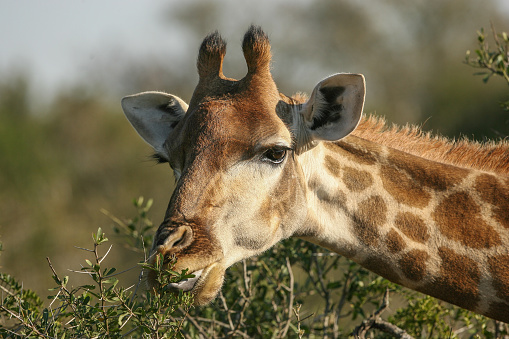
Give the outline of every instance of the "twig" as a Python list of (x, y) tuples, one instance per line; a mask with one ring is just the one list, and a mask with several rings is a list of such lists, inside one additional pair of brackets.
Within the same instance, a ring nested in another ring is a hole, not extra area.
[(281, 337), (286, 337), (291, 323), (292, 313), (291, 311), (293, 307), (294, 299), (294, 278), (292, 269), (290, 261), (288, 257), (286, 257), (286, 264), (289, 274), (290, 282), (290, 286), (288, 308), (288, 319), (284, 328), (282, 332)]
[[(37, 335), (43, 337), (41, 336), (47, 337), (44, 335), (30, 322), (25, 321), (21, 316), (21, 315), (14, 312), (8, 309), (2, 305), (0, 305), (0, 309), (7, 313), (13, 317), (20, 321), (23, 326), (28, 328), (32, 331), (36, 333)], [(20, 308), (21, 310), (21, 305)]]
[[(330, 318), (329, 314), (331, 310), (330, 299), (330, 293), (326, 286), (325, 281), (324, 283), (323, 275), (324, 275), (320, 264), (318, 261), (317, 257), (313, 257), (313, 261), (314, 261), (317, 269), (318, 277), (321, 289), (324, 296), (325, 302), (325, 308), (323, 316), (323, 327), (324, 329), (328, 328), (329, 324), (329, 320)], [(327, 339), (328, 337), (325, 333), (324, 335), (324, 339)]]
[[(138, 282), (137, 282), (135, 290), (131, 298), (131, 302), (133, 302), (137, 294), (139, 287), (140, 287), (144, 277), (145, 268), (142, 268), (138, 277)], [(147, 255), (146, 250), (145, 243), (143, 239), (143, 236), (141, 236), (141, 241), (143, 248), (144, 258), (144, 262), (146, 263), (148, 259), (147, 260)]]
[[(103, 277), (99, 268), (96, 273), (97, 277), (96, 282), (99, 288), (99, 292), (101, 307), (101, 312), (103, 317), (103, 321), (107, 337), (109, 337), (109, 328), (108, 317), (105, 306), (104, 291), (103, 281)], [(100, 265), (102, 260), (105, 258), (112, 246), (111, 246), (107, 253), (103, 257), (99, 257), (98, 248), (99, 244), (94, 241), (94, 253), (96, 265)]]
[(190, 315), (184, 310), (180, 307), (179, 306), (179, 311), (185, 315), (183, 316), (187, 319), (196, 327), (200, 334), (206, 337), (208, 336), (207, 332), (202, 328), (196, 319)]
[(303, 337), (304, 334), (304, 330), (301, 330), (301, 329), (300, 325), (302, 320), (300, 318), (300, 314), (299, 314), (301, 306), (299, 303), (296, 307), (292, 308), (293, 311), (297, 319), (297, 330), (299, 338), (299, 339)]
[(219, 296), (227, 313), (228, 320), (230, 327), (231, 330), (234, 330), (235, 326), (234, 328), (233, 322), (231, 318), (231, 313), (229, 309), (223, 294), (222, 295), (222, 291), (220, 291)]
[(397, 326), (382, 319), (380, 315), (388, 308), (389, 304), (389, 292), (388, 288), (384, 294), (382, 304), (379, 309), (374, 312), (368, 319), (363, 320), (361, 324), (355, 328), (352, 334), (356, 339), (365, 339), (367, 332), (371, 329), (377, 329), (382, 331), (391, 335), (395, 338), (408, 339), (415, 339), (405, 331)]
[(113, 245), (110, 245), (109, 249), (107, 251), (102, 257), (98, 257), (97, 260), (98, 260), (98, 264), (101, 264), (104, 259), (106, 258), (110, 251)]
[(0, 285), (0, 289), (1, 289), (5, 292), (12, 296), (16, 295), (10, 291), (6, 288), (4, 286)]

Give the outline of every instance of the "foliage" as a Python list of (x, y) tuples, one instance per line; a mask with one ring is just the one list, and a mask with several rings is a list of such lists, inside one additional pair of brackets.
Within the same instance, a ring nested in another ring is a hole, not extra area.
[[(176, 294), (166, 287), (170, 284), (193, 276), (184, 271), (179, 273), (162, 267), (160, 257), (151, 265), (144, 260), (141, 264), (142, 270), (137, 284), (124, 288), (118, 279), (125, 271), (117, 272), (116, 268), (107, 268), (104, 263), (113, 246), (102, 254), (104, 245), (109, 242), (101, 228), (93, 236), (93, 249), (79, 248), (91, 255), (77, 272), (87, 275), (92, 282), (71, 288), (69, 277), (59, 275), (48, 260), (56, 286), (50, 290), (49, 305), (45, 306), (41, 298), (33, 291), (26, 289), (8, 274), (0, 274), (0, 287), (4, 294), (0, 309), (0, 333), (1, 337), (94, 338), (100, 337), (165, 338), (181, 337), (194, 338), (239, 337), (243, 338), (262, 337), (281, 338), (324, 337), (341, 338), (349, 336), (354, 326), (360, 323), (376, 310), (385, 310), (389, 303), (381, 297), (387, 290), (400, 299), (396, 311), (383, 323), (401, 327), (400, 331), (417, 338), (442, 337), (494, 338), (502, 332), (490, 320), (398, 286), (365, 270), (349, 260), (297, 239), (286, 240), (261, 256), (244, 261), (228, 271), (225, 284), (217, 300), (207, 307), (192, 308), (192, 294), (180, 292)], [(137, 212), (133, 219), (124, 221), (110, 215), (116, 233), (138, 251), (151, 246), (148, 235), (154, 231), (153, 223), (146, 217), (153, 201), (140, 198), (133, 201)], [(148, 269), (155, 271), (161, 287), (146, 291), (142, 284), (143, 278)], [(170, 266), (175, 264), (176, 258), (171, 258)], [(386, 338), (383, 333), (376, 337)]]
[[(85, 263), (79, 272), (88, 275), (92, 283), (70, 288), (69, 276), (61, 277), (54, 269), (50, 259), (48, 261), (56, 287), (49, 290), (54, 293), (48, 297), (50, 306), (44, 307), (41, 299), (32, 291), (25, 289), (11, 276), (4, 274), (0, 275), (1, 288), (7, 295), (0, 306), (2, 321), (0, 328), (0, 336), (5, 337), (92, 338), (106, 337), (119, 338), (128, 336), (143, 338), (169, 338), (177, 336), (183, 322), (171, 321), (171, 315), (179, 308), (186, 312), (192, 303), (192, 295), (181, 292), (177, 294), (164, 287), (141, 293), (139, 291), (141, 279), (138, 284), (127, 288), (119, 286), (118, 274), (115, 268), (105, 268), (103, 264), (112, 246), (102, 256), (98, 249), (108, 241), (100, 227), (95, 235), (93, 233), (93, 249), (80, 249), (92, 254), (93, 260), (85, 259)], [(168, 269), (162, 269), (161, 260), (156, 260), (154, 266), (144, 263), (142, 267), (157, 272), (157, 281), (163, 286), (191, 277), (185, 271), (178, 273)], [(170, 266), (177, 262), (173, 257)]]
[[(492, 76), (500, 76), (509, 84), (509, 38), (507, 32), (502, 32), (501, 34), (497, 34), (494, 27), (492, 25), (492, 33), (495, 46), (492, 50), (489, 45), (483, 27), (478, 32), (478, 44), (479, 48), (475, 50), (476, 58), (471, 58), (471, 52), (467, 51), (465, 62), (467, 65), (484, 70), (475, 74), (483, 76), (483, 82), (487, 83)], [(506, 111), (509, 111), (509, 101), (504, 102), (500, 104)]]

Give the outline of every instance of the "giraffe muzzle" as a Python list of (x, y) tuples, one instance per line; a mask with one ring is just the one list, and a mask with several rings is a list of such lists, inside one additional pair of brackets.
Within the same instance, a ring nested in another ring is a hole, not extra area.
[(172, 288), (179, 290), (186, 291), (184, 292), (189, 291), (193, 289), (196, 283), (200, 277), (203, 271), (203, 269), (197, 271), (192, 273), (195, 276), (181, 281), (177, 283), (171, 283), (168, 285)]

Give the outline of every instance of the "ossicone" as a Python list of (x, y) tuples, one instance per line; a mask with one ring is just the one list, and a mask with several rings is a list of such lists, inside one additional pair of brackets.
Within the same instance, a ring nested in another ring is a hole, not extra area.
[(269, 39), (266, 33), (260, 28), (262, 27), (252, 25), (245, 34), (244, 37), (242, 47), (248, 70), (248, 75), (253, 74), (270, 72), (271, 50)]
[(203, 41), (200, 48), (197, 63), (198, 72), (200, 79), (212, 77), (223, 77), (222, 66), (226, 50), (226, 41), (222, 39), (219, 33), (216, 31), (207, 36)]

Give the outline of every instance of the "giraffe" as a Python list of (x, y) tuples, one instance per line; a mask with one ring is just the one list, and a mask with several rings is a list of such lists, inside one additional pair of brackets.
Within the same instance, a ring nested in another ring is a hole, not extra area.
[[(171, 287), (194, 293), (196, 305), (206, 304), (215, 298), (221, 288), (226, 268), (239, 261), (261, 253), (284, 238), (297, 237), (331, 250), (394, 282), (497, 320), (509, 323), (509, 142), (479, 144), (465, 140), (454, 141), (424, 133), (416, 127), (388, 127), (383, 119), (362, 116), (365, 93), (365, 80), (361, 74), (339, 73), (320, 81), (308, 97), (301, 95), (290, 97), (279, 92), (270, 72), (271, 48), (267, 35), (258, 26), (251, 26), (244, 37), (242, 45), (248, 73), (240, 80), (226, 78), (221, 71), (227, 44), (216, 31), (205, 38), (200, 47), (197, 62), (199, 80), (189, 104), (177, 96), (159, 92), (146, 92), (122, 98), (122, 107), (126, 116), (138, 133), (155, 151), (155, 157), (171, 166), (176, 182), (165, 216), (155, 235), (151, 254), (176, 255), (178, 260), (174, 270), (189, 269), (195, 277)], [(149, 285), (154, 283), (154, 276), (148, 276)]]

